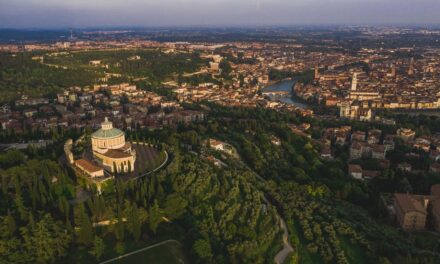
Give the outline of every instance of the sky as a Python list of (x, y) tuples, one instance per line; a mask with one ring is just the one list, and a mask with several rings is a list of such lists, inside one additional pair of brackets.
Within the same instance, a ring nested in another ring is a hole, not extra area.
[(0, 0), (0, 28), (46, 28), (135, 26), (144, 27), (171, 26), (253, 26), (276, 25), (317, 25), (336, 24), (340, 25), (377, 24), (440, 24), (440, 0)]

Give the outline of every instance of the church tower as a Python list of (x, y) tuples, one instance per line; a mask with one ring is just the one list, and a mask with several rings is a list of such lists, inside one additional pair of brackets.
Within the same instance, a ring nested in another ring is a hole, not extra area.
[(408, 75), (410, 76), (414, 75), (414, 58), (411, 58), (409, 67), (408, 71)]
[(316, 65), (314, 71), (314, 76), (315, 80), (316, 80), (320, 78), (319, 73), (319, 69), (318, 65)]
[(357, 73), (354, 73), (353, 76), (351, 86), (351, 91), (356, 91), (357, 89), (357, 84), (358, 82), (357, 77)]

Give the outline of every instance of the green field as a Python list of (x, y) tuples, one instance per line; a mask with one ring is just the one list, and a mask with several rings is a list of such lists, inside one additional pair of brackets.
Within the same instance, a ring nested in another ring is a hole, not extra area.
[(117, 259), (112, 260), (104, 263), (119, 264), (175, 264), (190, 263), (188, 259), (185, 255), (183, 249), (179, 243), (172, 241), (152, 248), (150, 248), (139, 252), (134, 254)]

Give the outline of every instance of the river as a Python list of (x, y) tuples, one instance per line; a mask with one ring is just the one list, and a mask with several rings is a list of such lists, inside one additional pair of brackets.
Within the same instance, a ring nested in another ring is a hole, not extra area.
[(261, 92), (269, 92), (284, 91), (288, 91), (290, 95), (286, 96), (267, 96), (273, 101), (279, 101), (287, 104), (291, 104), (297, 107), (302, 109), (306, 109), (310, 107), (309, 106), (303, 102), (298, 99), (294, 98), (292, 92), (292, 87), (295, 85), (296, 81), (295, 79), (291, 80), (285, 80), (261, 89)]

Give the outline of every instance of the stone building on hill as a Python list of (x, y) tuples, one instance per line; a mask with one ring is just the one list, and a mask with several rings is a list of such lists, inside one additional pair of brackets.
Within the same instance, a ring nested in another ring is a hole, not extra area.
[(105, 117), (105, 121), (101, 123), (101, 128), (92, 134), (91, 141), (92, 139), (92, 145), (93, 157), (98, 163), (104, 167), (104, 169), (113, 173), (129, 172), (134, 171), (134, 166), (136, 158), (136, 153), (132, 148), (130, 143), (125, 141), (125, 134), (120, 129), (114, 128), (112, 123)]
[(427, 202), (416, 199), (414, 195), (400, 193), (396, 193), (394, 196), (394, 207), (396, 211), (396, 214), (399, 225), (405, 230), (420, 230), (425, 228), (426, 221), (427, 215)]
[(103, 168), (86, 159), (77, 159), (79, 160), (75, 160), (75, 164), (80, 170), (88, 175), (93, 178), (98, 177), (102, 177), (104, 176), (104, 172)]
[(416, 195), (405, 193), (394, 193), (394, 207), (397, 219), (400, 226), (407, 231), (420, 230), (426, 228), (427, 218), (430, 218), (430, 222), (432, 223), (432, 227), (435, 231), (440, 232), (440, 184), (436, 184), (431, 187), (431, 195)]

